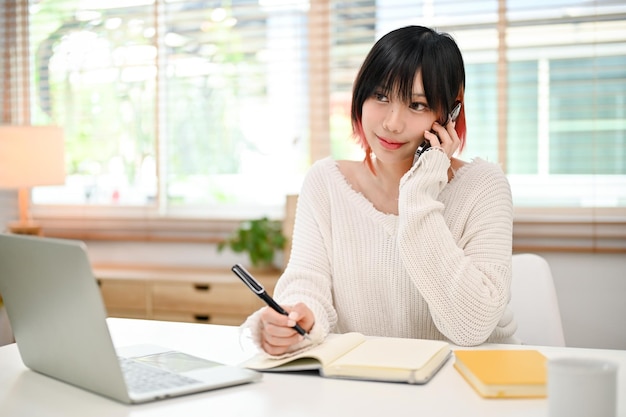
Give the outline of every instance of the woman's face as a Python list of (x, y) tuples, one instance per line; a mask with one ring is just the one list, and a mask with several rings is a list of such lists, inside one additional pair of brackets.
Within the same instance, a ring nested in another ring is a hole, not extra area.
[(435, 113), (430, 109), (424, 93), (421, 72), (417, 72), (413, 85), (412, 99), (410, 103), (404, 102), (394, 95), (393, 97), (385, 96), (382, 91), (377, 91), (369, 98), (365, 100), (362, 110), (362, 127), (367, 142), (379, 161), (385, 163), (396, 163), (407, 162), (412, 163), (414, 154), (417, 148), (424, 140), (424, 132), (430, 129), (437, 118)]

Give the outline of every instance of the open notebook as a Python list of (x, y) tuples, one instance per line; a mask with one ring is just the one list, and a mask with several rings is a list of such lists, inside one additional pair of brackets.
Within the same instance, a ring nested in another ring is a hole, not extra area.
[(430, 381), (451, 355), (450, 344), (444, 341), (387, 337), (367, 337), (360, 333), (352, 332), (341, 334), (330, 334), (321, 344), (299, 353), (284, 358), (273, 358), (262, 352), (242, 364), (242, 365), (255, 370), (270, 372), (278, 372), (316, 370), (324, 377), (418, 384), (424, 384)]
[(3, 297), (20, 354), (25, 365), (35, 371), (98, 394), (126, 403), (139, 403), (257, 381), (261, 378), (261, 374), (241, 367), (225, 365), (161, 347), (146, 345), (125, 348), (123, 352), (115, 350), (106, 322), (105, 308), (83, 243), (71, 240), (0, 234), (0, 293)]

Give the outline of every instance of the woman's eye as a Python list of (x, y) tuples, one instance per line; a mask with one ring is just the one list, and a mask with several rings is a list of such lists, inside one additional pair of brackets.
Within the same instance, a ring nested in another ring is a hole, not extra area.
[(377, 92), (373, 95), (376, 100), (379, 101), (387, 102), (388, 100), (387, 96), (385, 94), (378, 92)]
[(409, 104), (409, 108), (413, 110), (421, 111), (426, 109), (427, 107), (427, 105), (423, 103), (416, 102)]

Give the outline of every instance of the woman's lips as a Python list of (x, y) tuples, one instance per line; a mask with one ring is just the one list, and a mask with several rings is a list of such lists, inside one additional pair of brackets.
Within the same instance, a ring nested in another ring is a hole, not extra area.
[(392, 142), (378, 136), (377, 137), (381, 146), (387, 149), (394, 150), (399, 149), (402, 145), (403, 147), (404, 143)]

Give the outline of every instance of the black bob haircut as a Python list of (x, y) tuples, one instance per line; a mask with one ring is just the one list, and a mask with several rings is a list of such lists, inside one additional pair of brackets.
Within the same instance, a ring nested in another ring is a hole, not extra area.
[[(424, 90), (429, 107), (434, 111), (440, 124), (446, 123), (447, 116), (457, 101), (463, 103), (465, 84), (465, 71), (462, 55), (457, 45), (448, 33), (439, 33), (429, 28), (421, 26), (407, 26), (389, 32), (376, 42), (366, 57), (354, 82), (351, 109), (351, 120), (354, 134), (360, 144), (366, 151), (366, 159), (369, 160), (369, 148), (362, 132), (362, 109), (364, 102), (380, 89), (388, 95), (394, 95), (409, 104), (412, 100), (413, 84), (417, 71), (421, 71)], [(464, 105), (455, 126), (461, 140), (461, 150), (464, 145), (466, 129)]]

